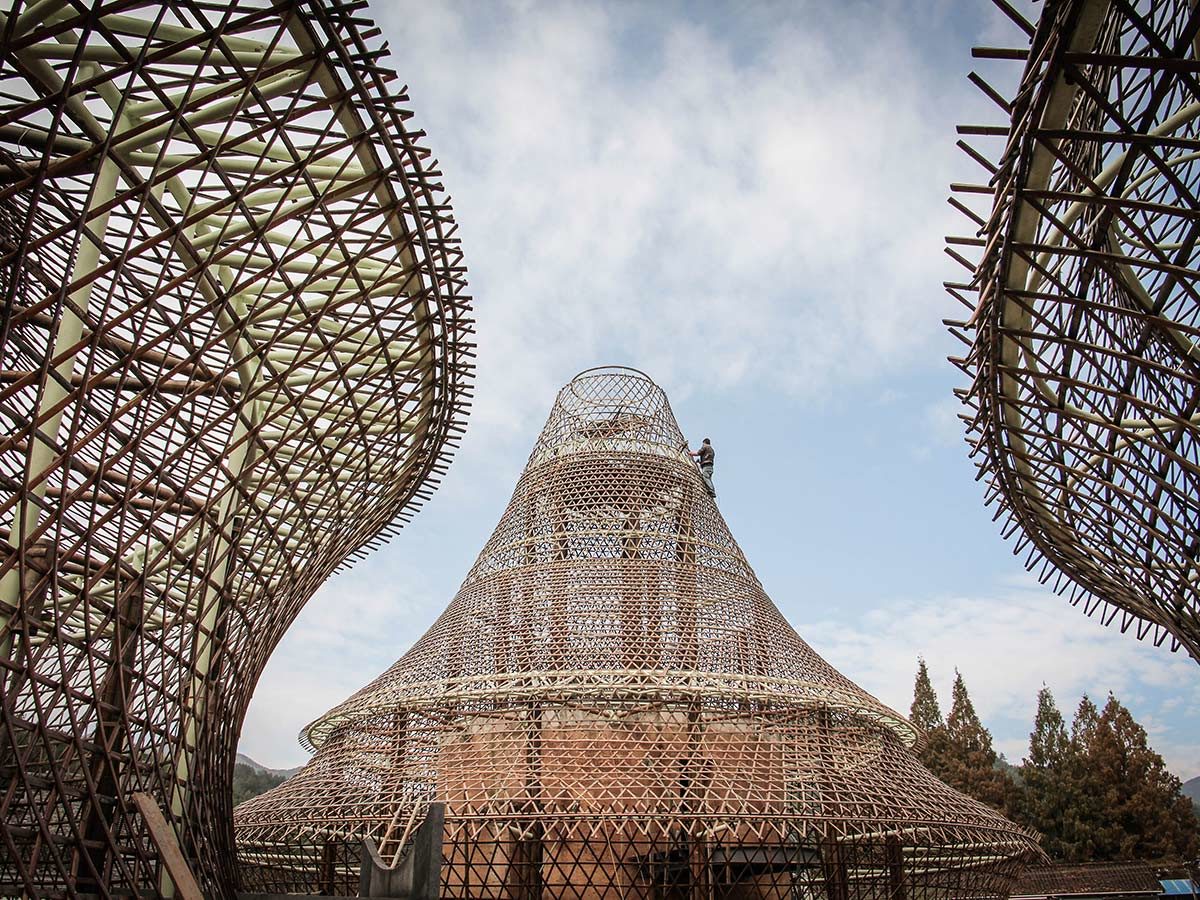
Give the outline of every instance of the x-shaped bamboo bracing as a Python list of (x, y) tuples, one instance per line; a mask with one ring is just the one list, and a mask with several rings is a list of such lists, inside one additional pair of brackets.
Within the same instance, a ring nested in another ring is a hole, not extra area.
[(5, 309), (0, 342), (0, 530), (7, 544), (0, 571), (0, 893), (171, 894), (129, 795), (138, 789), (154, 795), (209, 892), (226, 896), (236, 888), (228, 787), (238, 732), (255, 681), (272, 648), (312, 592), (332, 571), (410, 512), (444, 467), (468, 400), (470, 323), (460, 251), (436, 171), (378, 63), (382, 50), (357, 4), (282, 3), (83, 5), (41, 0), (0, 10), (0, 281)]
[(448, 608), (412, 648), (382, 676), (304, 729), (301, 740), (316, 753), (306, 767), (281, 786), (240, 806), (234, 814), (246, 887), (269, 892), (354, 893), (360, 840), (371, 837), (389, 863), (400, 862), (433, 801), (445, 803), (441, 891), (447, 898), (674, 898), (683, 899), (819, 897), (842, 900), (942, 900), (1004, 896), (1021, 861), (1038, 855), (1033, 838), (994, 812), (938, 782), (912, 755), (918, 736), (911, 724), (829, 666), (795, 633), (768, 599), (701, 480), (662, 391), (641, 372), (616, 368), (585, 371), (562, 389), (500, 522)]
[[(996, 161), (962, 142), (989, 173), (986, 187), (955, 186), (957, 193), (990, 198), (991, 211), (980, 214), (957, 202), (978, 227), (977, 239), (951, 239), (953, 244), (982, 246), (977, 262), (951, 253), (974, 272), (970, 284), (947, 286), (971, 310), (966, 322), (950, 324), (971, 347), (959, 364), (972, 380), (961, 395), (969, 407), (970, 442), (982, 455), (993, 498), (1022, 534), (1017, 552), (1028, 550), (1028, 564), (1086, 608), (1160, 643), (1168, 638), (1200, 661), (1200, 293), (1197, 275), (1200, 232), (1200, 11), (1184, 0), (1164, 3), (1061, 0), (1047, 4), (1036, 27), (1019, 21), (1030, 38), (1029, 50), (1007, 55), (1027, 61), (1014, 101), (1000, 100), (1011, 118), (1006, 129), (966, 128), (962, 132), (998, 138)], [(981, 50), (977, 56), (1004, 56), (1000, 51)]]

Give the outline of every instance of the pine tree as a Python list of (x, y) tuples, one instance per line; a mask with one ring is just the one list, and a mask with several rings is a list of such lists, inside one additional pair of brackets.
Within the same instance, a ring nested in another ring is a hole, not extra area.
[(1161, 756), (1149, 747), (1146, 732), (1119, 701), (1110, 694), (1104, 709), (1096, 720), (1086, 758), (1086, 766), (1103, 799), (1104, 814), (1095, 831), (1095, 857), (1100, 859), (1183, 858), (1194, 855), (1197, 848), (1197, 822), (1190, 803), (1182, 794), (1180, 780), (1168, 771)]
[(1099, 718), (1099, 711), (1095, 705), (1085, 693), (1078, 707), (1072, 724), (1071, 735), (1071, 744), (1076, 747), (1085, 747), (1090, 744)]
[(947, 767), (948, 739), (946, 725), (943, 719), (936, 694), (932, 686), (924, 658), (919, 658), (914, 687), (914, 697), (910, 712), (910, 721), (924, 732), (925, 743), (919, 754), (920, 761), (936, 776), (944, 780)]
[(951, 710), (946, 725), (948, 744), (944, 774), (937, 773), (951, 786), (1001, 811), (1012, 812), (1019, 804), (1019, 789), (1011, 777), (998, 766), (998, 757), (993, 747), (991, 735), (978, 718), (961, 674), (956, 671)]
[(1167, 770), (1161, 756), (1149, 747), (1145, 731), (1111, 693), (1102, 713), (1085, 694), (1076, 713), (1071, 732), (1068, 771), (1068, 801), (1063, 813), (1061, 856), (1070, 862), (1136, 859), (1191, 858), (1197, 851), (1197, 819), (1189, 801), (1182, 794), (1180, 780)]
[(1024, 788), (1023, 803), (1019, 811), (1019, 819), (1042, 834), (1042, 846), (1055, 859), (1065, 858), (1068, 848), (1063, 830), (1073, 798), (1071, 743), (1064, 720), (1049, 689), (1043, 685), (1037, 696), (1038, 705), (1033, 730), (1030, 735), (1030, 752), (1020, 768)]
[(914, 696), (910, 712), (910, 719), (912, 723), (922, 730), (928, 732), (944, 724), (937, 697), (932, 685), (924, 659), (919, 657), (914, 687)]
[(1026, 762), (1034, 771), (1046, 772), (1063, 766), (1070, 750), (1070, 739), (1062, 716), (1048, 687), (1043, 686), (1037, 695), (1038, 707), (1034, 722), (1034, 729), (1030, 736), (1030, 756)]
[(1063, 789), (1065, 796), (1062, 818), (1056, 833), (1056, 855), (1068, 862), (1086, 862), (1096, 859), (1098, 832), (1104, 820), (1104, 801), (1102, 795), (1102, 785), (1090, 768), (1089, 758), (1097, 730), (1099, 711), (1088, 696), (1084, 693), (1074, 716), (1063, 767)]

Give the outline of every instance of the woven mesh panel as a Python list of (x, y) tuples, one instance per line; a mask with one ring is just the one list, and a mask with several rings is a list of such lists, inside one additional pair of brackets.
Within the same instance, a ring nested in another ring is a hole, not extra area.
[[(233, 898), (237, 879), (230, 786), (242, 718), (268, 656), (310, 596), (333, 571), (395, 533), (436, 486), (462, 430), (470, 392), (472, 343), (461, 250), (436, 166), (386, 63), (385, 47), (360, 3), (335, 0), (222, 0), (218, 3), (14, 0), (0, 5), (0, 815), (0, 897), (182, 897), (162, 871), (176, 841), (208, 898)], [(170, 828), (150, 831), (135, 793), (159, 807)]]

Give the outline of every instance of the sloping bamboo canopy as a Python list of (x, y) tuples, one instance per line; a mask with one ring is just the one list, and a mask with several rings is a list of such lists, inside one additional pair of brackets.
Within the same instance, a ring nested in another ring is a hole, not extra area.
[(562, 389), (498, 526), (449, 606), (422, 638), (383, 675), (304, 729), (301, 740), (316, 751), (308, 765), (286, 783), (239, 806), (235, 814), (244, 885), (252, 890), (354, 893), (359, 839), (376, 840), (384, 860), (398, 863), (431, 800), (446, 804), (441, 896), (452, 898), (762, 897), (903, 898), (1000, 897), (1023, 860), (1037, 853), (1034, 839), (989, 809), (938, 781), (912, 755), (918, 736), (908, 722), (832, 668), (792, 629), (767, 597), (701, 480), (662, 390), (640, 371), (607, 367), (582, 373)]
[(968, 216), (971, 235), (950, 239), (949, 253), (972, 273), (966, 281), (946, 285), (967, 310), (961, 321), (947, 322), (970, 348), (956, 362), (970, 380), (958, 393), (967, 407), (968, 441), (990, 486), (986, 496), (1029, 566), (1086, 611), (1161, 644), (1168, 639), (1200, 661), (1200, 163), (1200, 8), (1190, 0), (1048, 0), (1036, 25), (998, 2), (1024, 32), (1023, 47), (975, 49), (977, 57), (1023, 60), (1023, 76), (1010, 99), (972, 72), (972, 79), (1003, 110), (1004, 125), (965, 125), (960, 144), (982, 168), (980, 183), (954, 185), (952, 201)]

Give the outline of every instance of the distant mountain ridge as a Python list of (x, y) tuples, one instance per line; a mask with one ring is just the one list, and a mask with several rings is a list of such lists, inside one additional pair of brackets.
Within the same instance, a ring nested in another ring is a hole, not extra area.
[(1198, 818), (1200, 818), (1200, 776), (1196, 776), (1184, 782), (1182, 786), (1182, 794), (1191, 800), (1195, 811)]
[(262, 774), (277, 776), (286, 780), (300, 770), (303, 766), (299, 766), (288, 769), (275, 769), (264, 766), (246, 755), (241, 753), (237, 753), (236, 758), (236, 763), (244, 765)]
[(240, 804), (281, 784), (298, 771), (300, 767), (283, 770), (272, 769), (262, 765), (244, 754), (238, 753), (234, 768), (232, 786), (232, 796), (235, 807)]
[(1183, 782), (1182, 791), (1183, 795), (1193, 800), (1194, 803), (1200, 803), (1200, 775)]

